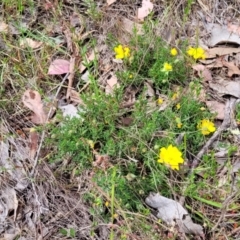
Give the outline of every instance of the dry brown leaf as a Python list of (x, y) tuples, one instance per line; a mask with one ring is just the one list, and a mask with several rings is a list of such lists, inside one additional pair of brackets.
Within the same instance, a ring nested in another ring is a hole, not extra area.
[(206, 101), (206, 104), (209, 109), (212, 113), (217, 113), (217, 116), (214, 118), (221, 120), (225, 119), (224, 118), (225, 106), (225, 104), (215, 101)]
[(211, 34), (211, 36), (208, 42), (208, 45), (213, 47), (214, 46), (218, 44), (225, 43), (234, 43), (240, 45), (240, 39), (239, 35), (234, 33), (230, 31), (229, 30), (227, 26), (222, 26), (218, 24), (207, 23), (206, 25), (207, 29)]
[(193, 234), (197, 235), (204, 236), (203, 230), (202, 226), (194, 223), (193, 222), (187, 211), (181, 204), (174, 200), (167, 198), (163, 196), (158, 193), (155, 193), (151, 192), (147, 198), (145, 200), (146, 204), (153, 208), (157, 209), (158, 213), (157, 212), (157, 217), (162, 220), (166, 223), (171, 226), (174, 226), (177, 222), (180, 232)]
[(224, 66), (228, 68), (228, 76), (231, 77), (235, 74), (238, 75), (240, 75), (240, 71), (238, 67), (236, 65), (235, 66), (233, 62), (228, 62), (224, 60), (222, 62)]
[(202, 63), (208, 65), (206, 64), (211, 64), (215, 62), (216, 61), (215, 57), (214, 59), (203, 59), (205, 60), (201, 59), (197, 60)]
[(238, 53), (240, 52), (240, 48), (224, 47), (214, 47), (216, 48), (212, 48), (205, 51), (206, 58), (215, 58), (221, 56), (227, 55), (229, 54)]
[(222, 57), (215, 59), (215, 61), (211, 64), (206, 65), (205, 67), (209, 69), (214, 68), (219, 68), (223, 67)]
[(113, 94), (114, 88), (118, 88), (119, 86), (118, 80), (116, 76), (114, 75), (112, 75), (110, 79), (107, 80), (107, 84), (105, 89), (105, 93), (108, 94)]
[(59, 75), (67, 73), (69, 73), (70, 69), (70, 61), (63, 59), (56, 59), (52, 61), (49, 67), (48, 72), (49, 75)]
[(80, 94), (76, 91), (72, 89), (71, 88), (70, 95), (70, 100), (74, 103), (79, 104), (84, 106), (85, 105), (83, 101), (80, 97)]
[(143, 21), (146, 16), (148, 16), (153, 9), (153, 4), (149, 1), (151, 0), (142, 0), (142, 7), (140, 8), (138, 8), (137, 17), (138, 19)]
[(142, 24), (136, 23), (135, 23), (132, 21), (124, 17), (122, 17), (121, 20), (122, 25), (121, 25), (124, 30), (130, 34), (133, 34), (135, 28), (136, 30), (136, 34), (138, 35), (142, 35), (144, 34), (142, 26)]
[(36, 49), (40, 47), (43, 43), (38, 41), (33, 40), (30, 38), (23, 38), (25, 39), (21, 39), (20, 42), (20, 46), (25, 48), (29, 48), (27, 47), (34, 49)]
[(198, 76), (203, 78), (204, 81), (208, 81), (207, 82), (212, 80), (212, 76), (210, 71), (203, 65), (199, 64), (196, 64), (191, 67), (198, 72)]
[(30, 130), (29, 137), (30, 143), (30, 147), (29, 145), (30, 151), (30, 159), (32, 159), (33, 160), (36, 154), (38, 147), (38, 143), (39, 135), (37, 131), (33, 128), (31, 129)]
[(47, 115), (44, 110), (43, 107), (43, 103), (42, 103), (40, 94), (36, 91), (29, 89), (25, 91), (22, 98), (23, 104), (27, 107), (32, 111), (34, 112), (34, 115), (32, 117), (32, 121), (37, 124), (42, 124), (46, 123), (47, 119)]
[(229, 95), (233, 96), (237, 98), (240, 98), (240, 82), (232, 81), (228, 81), (221, 79), (220, 79), (215, 82), (209, 82), (209, 86), (219, 94), (223, 96), (224, 95)]
[(108, 6), (109, 6), (115, 2), (117, 1), (115, 0), (107, 0), (107, 2)]
[(4, 22), (0, 22), (0, 33), (7, 33), (8, 31), (8, 25)]

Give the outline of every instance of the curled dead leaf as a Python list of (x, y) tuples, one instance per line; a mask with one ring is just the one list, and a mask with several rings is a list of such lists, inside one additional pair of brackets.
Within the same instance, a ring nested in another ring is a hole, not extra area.
[(207, 69), (204, 65), (200, 64), (196, 64), (192, 66), (193, 69), (197, 71), (199, 77), (203, 78), (204, 81), (208, 81), (207, 82), (212, 80), (212, 75), (209, 69)]
[(47, 119), (47, 115), (44, 110), (43, 105), (40, 94), (37, 91), (29, 89), (25, 91), (22, 97), (22, 101), (24, 105), (34, 112), (34, 114), (32, 117), (32, 121), (37, 124), (42, 124), (46, 123)]
[(217, 80), (219, 81), (213, 82), (209, 82), (209, 86), (219, 94), (223, 96), (224, 95), (229, 95), (233, 96), (237, 98), (240, 98), (240, 83), (235, 81), (228, 81), (221, 79)]
[(215, 101), (206, 101), (206, 104), (209, 109), (212, 113), (217, 113), (217, 116), (214, 118), (221, 120), (225, 119), (224, 118), (225, 106), (225, 104)]
[(124, 30), (130, 34), (133, 34), (134, 30), (135, 28), (136, 30), (137, 35), (143, 35), (144, 33), (142, 25), (143, 24), (135, 23), (127, 18), (123, 17), (120, 20), (122, 24), (123, 25), (121, 25)]
[(70, 67), (70, 62), (68, 60), (62, 59), (54, 59), (56, 60), (52, 61), (49, 67), (48, 71), (48, 75), (59, 75), (67, 73), (69, 73)]
[(137, 17), (139, 20), (144, 20), (145, 17), (148, 16), (153, 9), (153, 4), (149, 1), (151, 0), (142, 0), (142, 7), (140, 8), (138, 8)]
[(224, 60), (222, 62), (224, 66), (228, 68), (228, 76), (231, 77), (234, 75), (240, 75), (240, 71), (238, 67), (232, 62), (228, 62)]
[(108, 94), (113, 94), (114, 88), (118, 88), (119, 86), (118, 80), (116, 76), (114, 75), (112, 75), (110, 79), (107, 80), (107, 84), (105, 89), (105, 93)]
[(181, 204), (173, 200), (160, 195), (159, 193), (150, 193), (148, 197), (145, 200), (146, 204), (153, 208), (157, 209), (158, 211), (157, 217), (164, 221), (166, 223), (171, 226), (174, 226), (175, 222), (176, 222), (179, 228), (180, 232), (197, 235), (204, 236), (203, 229), (201, 225), (193, 223), (193, 222), (186, 209), (183, 208)]
[(227, 55), (229, 54), (238, 53), (240, 52), (240, 48), (226, 47), (214, 47), (216, 48), (211, 48), (205, 51), (205, 54), (207, 59), (210, 58), (215, 58), (221, 56)]
[(25, 39), (21, 39), (20, 42), (20, 46), (25, 48), (30, 47), (28, 48), (36, 49), (40, 47), (40, 45), (41, 47), (43, 43), (38, 41), (36, 41), (30, 38), (23, 38)]
[(222, 26), (218, 24), (208, 23), (206, 25), (207, 29), (211, 34), (211, 36), (208, 42), (208, 45), (213, 47), (214, 46), (218, 44), (225, 43), (234, 43), (240, 45), (240, 39), (239, 35), (231, 31), (233, 30), (228, 27), (229, 26)]

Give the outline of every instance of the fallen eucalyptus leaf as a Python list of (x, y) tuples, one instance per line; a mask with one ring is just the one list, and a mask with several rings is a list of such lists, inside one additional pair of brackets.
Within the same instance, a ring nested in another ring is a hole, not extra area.
[(69, 73), (70, 65), (70, 61), (63, 59), (54, 59), (56, 60), (52, 61), (49, 67), (48, 71), (48, 75), (59, 75), (67, 73)]
[(238, 53), (240, 52), (240, 48), (226, 47), (214, 47), (216, 48), (212, 48), (205, 51), (205, 54), (207, 59), (210, 58), (215, 58), (221, 56), (227, 55), (229, 54)]
[(34, 112), (34, 114), (32, 117), (32, 121), (37, 124), (42, 124), (46, 123), (47, 119), (47, 115), (44, 110), (43, 105), (41, 98), (41, 95), (36, 91), (29, 89), (25, 91), (22, 97), (22, 101), (24, 105)]
[(216, 115), (215, 119), (223, 120), (224, 118), (225, 109), (225, 105), (222, 103), (215, 101), (206, 101), (206, 104), (209, 109), (212, 113), (217, 113), (217, 117)]
[(199, 77), (202, 77), (204, 81), (212, 81), (212, 75), (209, 69), (207, 69), (204, 65), (200, 64), (196, 64), (192, 66), (193, 69), (197, 71)]
[(239, 35), (234, 33), (230, 31), (229, 30), (227, 26), (220, 26), (219, 24), (215, 24), (209, 23), (205, 26), (207, 26), (207, 30), (211, 33), (211, 36), (208, 42), (209, 47), (210, 46), (214, 46), (221, 43), (232, 43), (239, 44), (240, 46), (240, 39)]
[(157, 217), (164, 221), (167, 225), (174, 226), (175, 221), (176, 222), (181, 232), (198, 235), (203, 236), (204, 236), (203, 230), (202, 226), (194, 223), (193, 222), (187, 211), (181, 206), (181, 204), (171, 199), (162, 196), (158, 193), (150, 193), (148, 197), (147, 197), (145, 201), (147, 205), (158, 210), (158, 212)]
[(240, 98), (240, 82), (232, 81), (228, 81), (221, 79), (216, 82), (209, 82), (209, 87), (216, 91), (221, 95), (229, 95), (233, 96), (237, 98)]
[(138, 8), (137, 18), (140, 20), (144, 20), (145, 17), (148, 16), (153, 9), (153, 4), (149, 1), (151, 0), (142, 0), (142, 7), (140, 8)]

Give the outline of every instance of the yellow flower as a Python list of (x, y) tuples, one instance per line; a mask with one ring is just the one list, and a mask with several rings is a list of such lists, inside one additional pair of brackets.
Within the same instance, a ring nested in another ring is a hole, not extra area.
[(123, 48), (124, 52), (124, 56), (125, 58), (129, 58), (130, 56), (130, 49), (127, 47), (125, 47)]
[(201, 129), (202, 134), (205, 135), (209, 135), (211, 133), (215, 132), (216, 130), (214, 123), (208, 120), (208, 119), (204, 119), (200, 121), (197, 127), (200, 131)]
[(178, 93), (174, 93), (171, 99), (174, 101), (175, 100), (179, 97), (179, 94)]
[(163, 163), (169, 166), (173, 169), (179, 170), (179, 164), (184, 162), (184, 159), (182, 158), (182, 154), (178, 149), (178, 148), (171, 145), (170, 145), (166, 148), (164, 147), (160, 149), (159, 157), (158, 161), (159, 163)]
[(176, 106), (177, 109), (179, 110), (181, 108), (181, 104), (179, 102)]
[(172, 48), (170, 52), (172, 56), (176, 56), (178, 53), (178, 52), (176, 48)]
[(123, 47), (122, 45), (118, 45), (118, 46), (114, 48), (114, 52), (116, 53), (116, 59), (121, 59), (130, 57), (130, 49), (127, 47)]
[(172, 71), (172, 65), (166, 62), (165, 61), (162, 71), (164, 72), (168, 72)]
[(207, 109), (205, 107), (201, 107), (200, 109), (201, 111), (205, 111)]
[(132, 79), (133, 77), (133, 75), (131, 74), (129, 74), (129, 78)]
[(177, 125), (178, 128), (182, 128), (182, 126), (181, 119), (178, 117), (176, 117), (176, 120), (175, 118)]
[(177, 127), (180, 128), (182, 128), (182, 123), (177, 123)]
[(105, 203), (106, 208), (107, 207), (109, 206), (109, 202), (107, 200)]
[(199, 47), (197, 48), (189, 47), (188, 51), (187, 52), (188, 55), (191, 56), (196, 60), (200, 59), (204, 59), (206, 58), (205, 51), (203, 48)]
[(158, 98), (157, 102), (160, 106), (164, 101), (162, 98)]

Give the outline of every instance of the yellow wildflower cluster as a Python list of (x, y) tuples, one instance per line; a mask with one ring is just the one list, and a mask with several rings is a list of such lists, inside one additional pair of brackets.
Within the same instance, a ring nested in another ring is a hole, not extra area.
[(124, 47), (121, 45), (119, 45), (115, 47), (114, 50), (114, 51), (116, 54), (115, 58), (118, 59), (122, 59), (131, 57), (130, 56), (130, 49), (128, 47)]
[(179, 170), (179, 164), (183, 163), (184, 161), (183, 157), (182, 159), (182, 154), (177, 147), (175, 147), (171, 145), (170, 145), (166, 148), (164, 147), (160, 149), (159, 157), (158, 161), (159, 163), (163, 163), (170, 167), (170, 168), (174, 169)]
[(197, 127), (202, 133), (204, 135), (209, 135), (211, 133), (215, 132), (216, 130), (214, 123), (207, 119), (204, 119), (200, 121)]
[(195, 48), (191, 47), (190, 46), (187, 52), (188, 55), (192, 57), (196, 60), (200, 59), (204, 59), (206, 58), (205, 51), (203, 48), (199, 47)]

